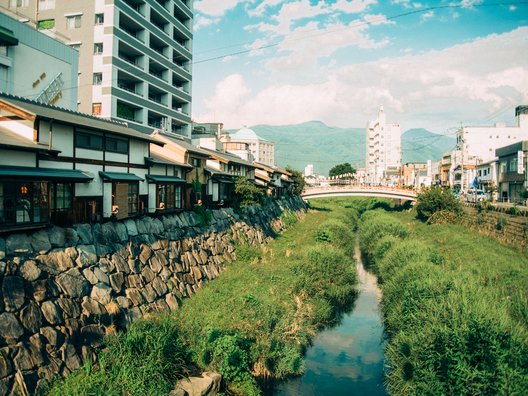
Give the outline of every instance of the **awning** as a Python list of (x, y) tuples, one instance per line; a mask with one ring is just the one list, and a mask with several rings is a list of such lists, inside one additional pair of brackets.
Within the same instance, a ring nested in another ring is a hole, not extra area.
[(235, 182), (236, 181), (232, 178), (227, 177), (223, 176), (214, 176), (213, 174), (213, 181), (222, 183), (227, 184), (234, 184)]
[(155, 175), (146, 175), (146, 177), (149, 183), (179, 183), (183, 184), (186, 183), (186, 180), (178, 177), (173, 176)]
[(145, 180), (140, 177), (134, 174), (130, 173), (107, 172), (100, 171), (99, 174), (103, 180), (103, 181), (108, 182), (124, 182), (141, 181)]
[(3, 27), (0, 27), (0, 44), (7, 45), (11, 45), (15, 46), (18, 45), (19, 41), (14, 35), (12, 31)]
[(0, 166), (0, 178), (4, 178), (9, 177), (9, 178), (37, 180), (53, 180), (77, 182), (89, 182), (94, 178), (79, 170), (58, 169), (50, 168), (19, 167), (17, 166)]

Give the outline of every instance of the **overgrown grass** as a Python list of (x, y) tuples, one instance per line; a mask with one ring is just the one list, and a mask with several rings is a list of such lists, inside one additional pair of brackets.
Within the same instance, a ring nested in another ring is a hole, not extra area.
[[(50, 394), (85, 395), (90, 394), (131, 395), (167, 395), (177, 379), (193, 367), (205, 370), (216, 370), (222, 374), (229, 391), (236, 394), (251, 395), (260, 393), (256, 379), (279, 378), (302, 374), (304, 370), (303, 355), (317, 329), (333, 322), (343, 306), (351, 302), (355, 296), (357, 279), (353, 259), (348, 247), (354, 244), (354, 234), (358, 213), (354, 208), (346, 208), (343, 201), (320, 201), (301, 221), (287, 214), (283, 219), (291, 228), (262, 250), (244, 245), (236, 247), (237, 261), (230, 264), (219, 278), (207, 284), (192, 298), (184, 301), (182, 308), (169, 316), (147, 318), (136, 323), (127, 332), (107, 338), (107, 352), (102, 353), (97, 364), (86, 364), (81, 370), (62, 382), (56, 384)], [(327, 220), (326, 228), (332, 229), (332, 239), (327, 241), (316, 241), (313, 231)]]
[(462, 226), (445, 224), (429, 225), (415, 220), (412, 213), (389, 213), (381, 211), (371, 211), (364, 214), (359, 224), (361, 248), (379, 275), (383, 290), (382, 309), (384, 313), (386, 329), (390, 339), (385, 353), (390, 365), (386, 380), (388, 392), (399, 395), (434, 394), (522, 394), (528, 389), (528, 344), (527, 319), (528, 303), (525, 292), (528, 281), (528, 259), (526, 252), (504, 246), (492, 239), (470, 231)]

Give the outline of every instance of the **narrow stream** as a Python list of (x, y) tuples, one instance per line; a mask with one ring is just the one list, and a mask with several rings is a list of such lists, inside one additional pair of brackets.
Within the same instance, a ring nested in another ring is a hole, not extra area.
[(273, 395), (378, 395), (387, 395), (383, 385), (384, 361), (384, 351), (383, 326), (379, 309), (381, 293), (374, 275), (366, 271), (362, 262), (359, 247), (356, 241), (355, 258), (359, 281), (359, 294), (350, 312), (345, 313), (340, 323), (334, 327), (324, 330), (317, 335), (312, 346), (308, 350), (306, 356), (306, 371), (304, 375), (279, 383), (275, 387)]

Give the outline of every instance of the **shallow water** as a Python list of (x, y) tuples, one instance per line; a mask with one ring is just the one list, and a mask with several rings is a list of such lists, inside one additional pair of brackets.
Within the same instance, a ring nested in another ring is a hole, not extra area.
[(384, 361), (383, 349), (385, 345), (379, 305), (381, 294), (376, 277), (365, 269), (357, 246), (355, 257), (360, 286), (359, 294), (350, 312), (344, 314), (339, 324), (334, 327), (322, 331), (315, 338), (312, 346), (308, 349), (305, 362), (306, 366), (306, 373), (299, 377), (277, 383), (270, 395), (387, 395), (383, 385)]

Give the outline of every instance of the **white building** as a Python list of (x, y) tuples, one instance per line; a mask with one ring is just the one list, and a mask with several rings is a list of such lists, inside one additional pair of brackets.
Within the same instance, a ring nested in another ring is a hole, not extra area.
[(392, 183), (396, 183), (401, 165), (401, 129), (399, 124), (388, 124), (386, 121), (386, 116), (384, 112), (383, 106), (381, 106), (376, 120), (369, 122), (366, 129), (366, 183), (380, 183), (385, 182)]
[(274, 166), (274, 143), (261, 138), (252, 130), (245, 127), (230, 136), (230, 142), (236, 142), (247, 143), (255, 161), (271, 166)]
[(304, 172), (304, 176), (306, 177), (313, 176), (314, 174), (314, 168), (313, 164), (308, 164), (305, 168)]
[(498, 123), (493, 126), (467, 126), (460, 128), (457, 132), (457, 142), (458, 146), (463, 152), (465, 160), (470, 157), (476, 157), (482, 162), (487, 162), (496, 158), (495, 153), (496, 149), (507, 146), (520, 141), (528, 139), (528, 106), (518, 106), (515, 110), (515, 126), (507, 126), (503, 123)]

